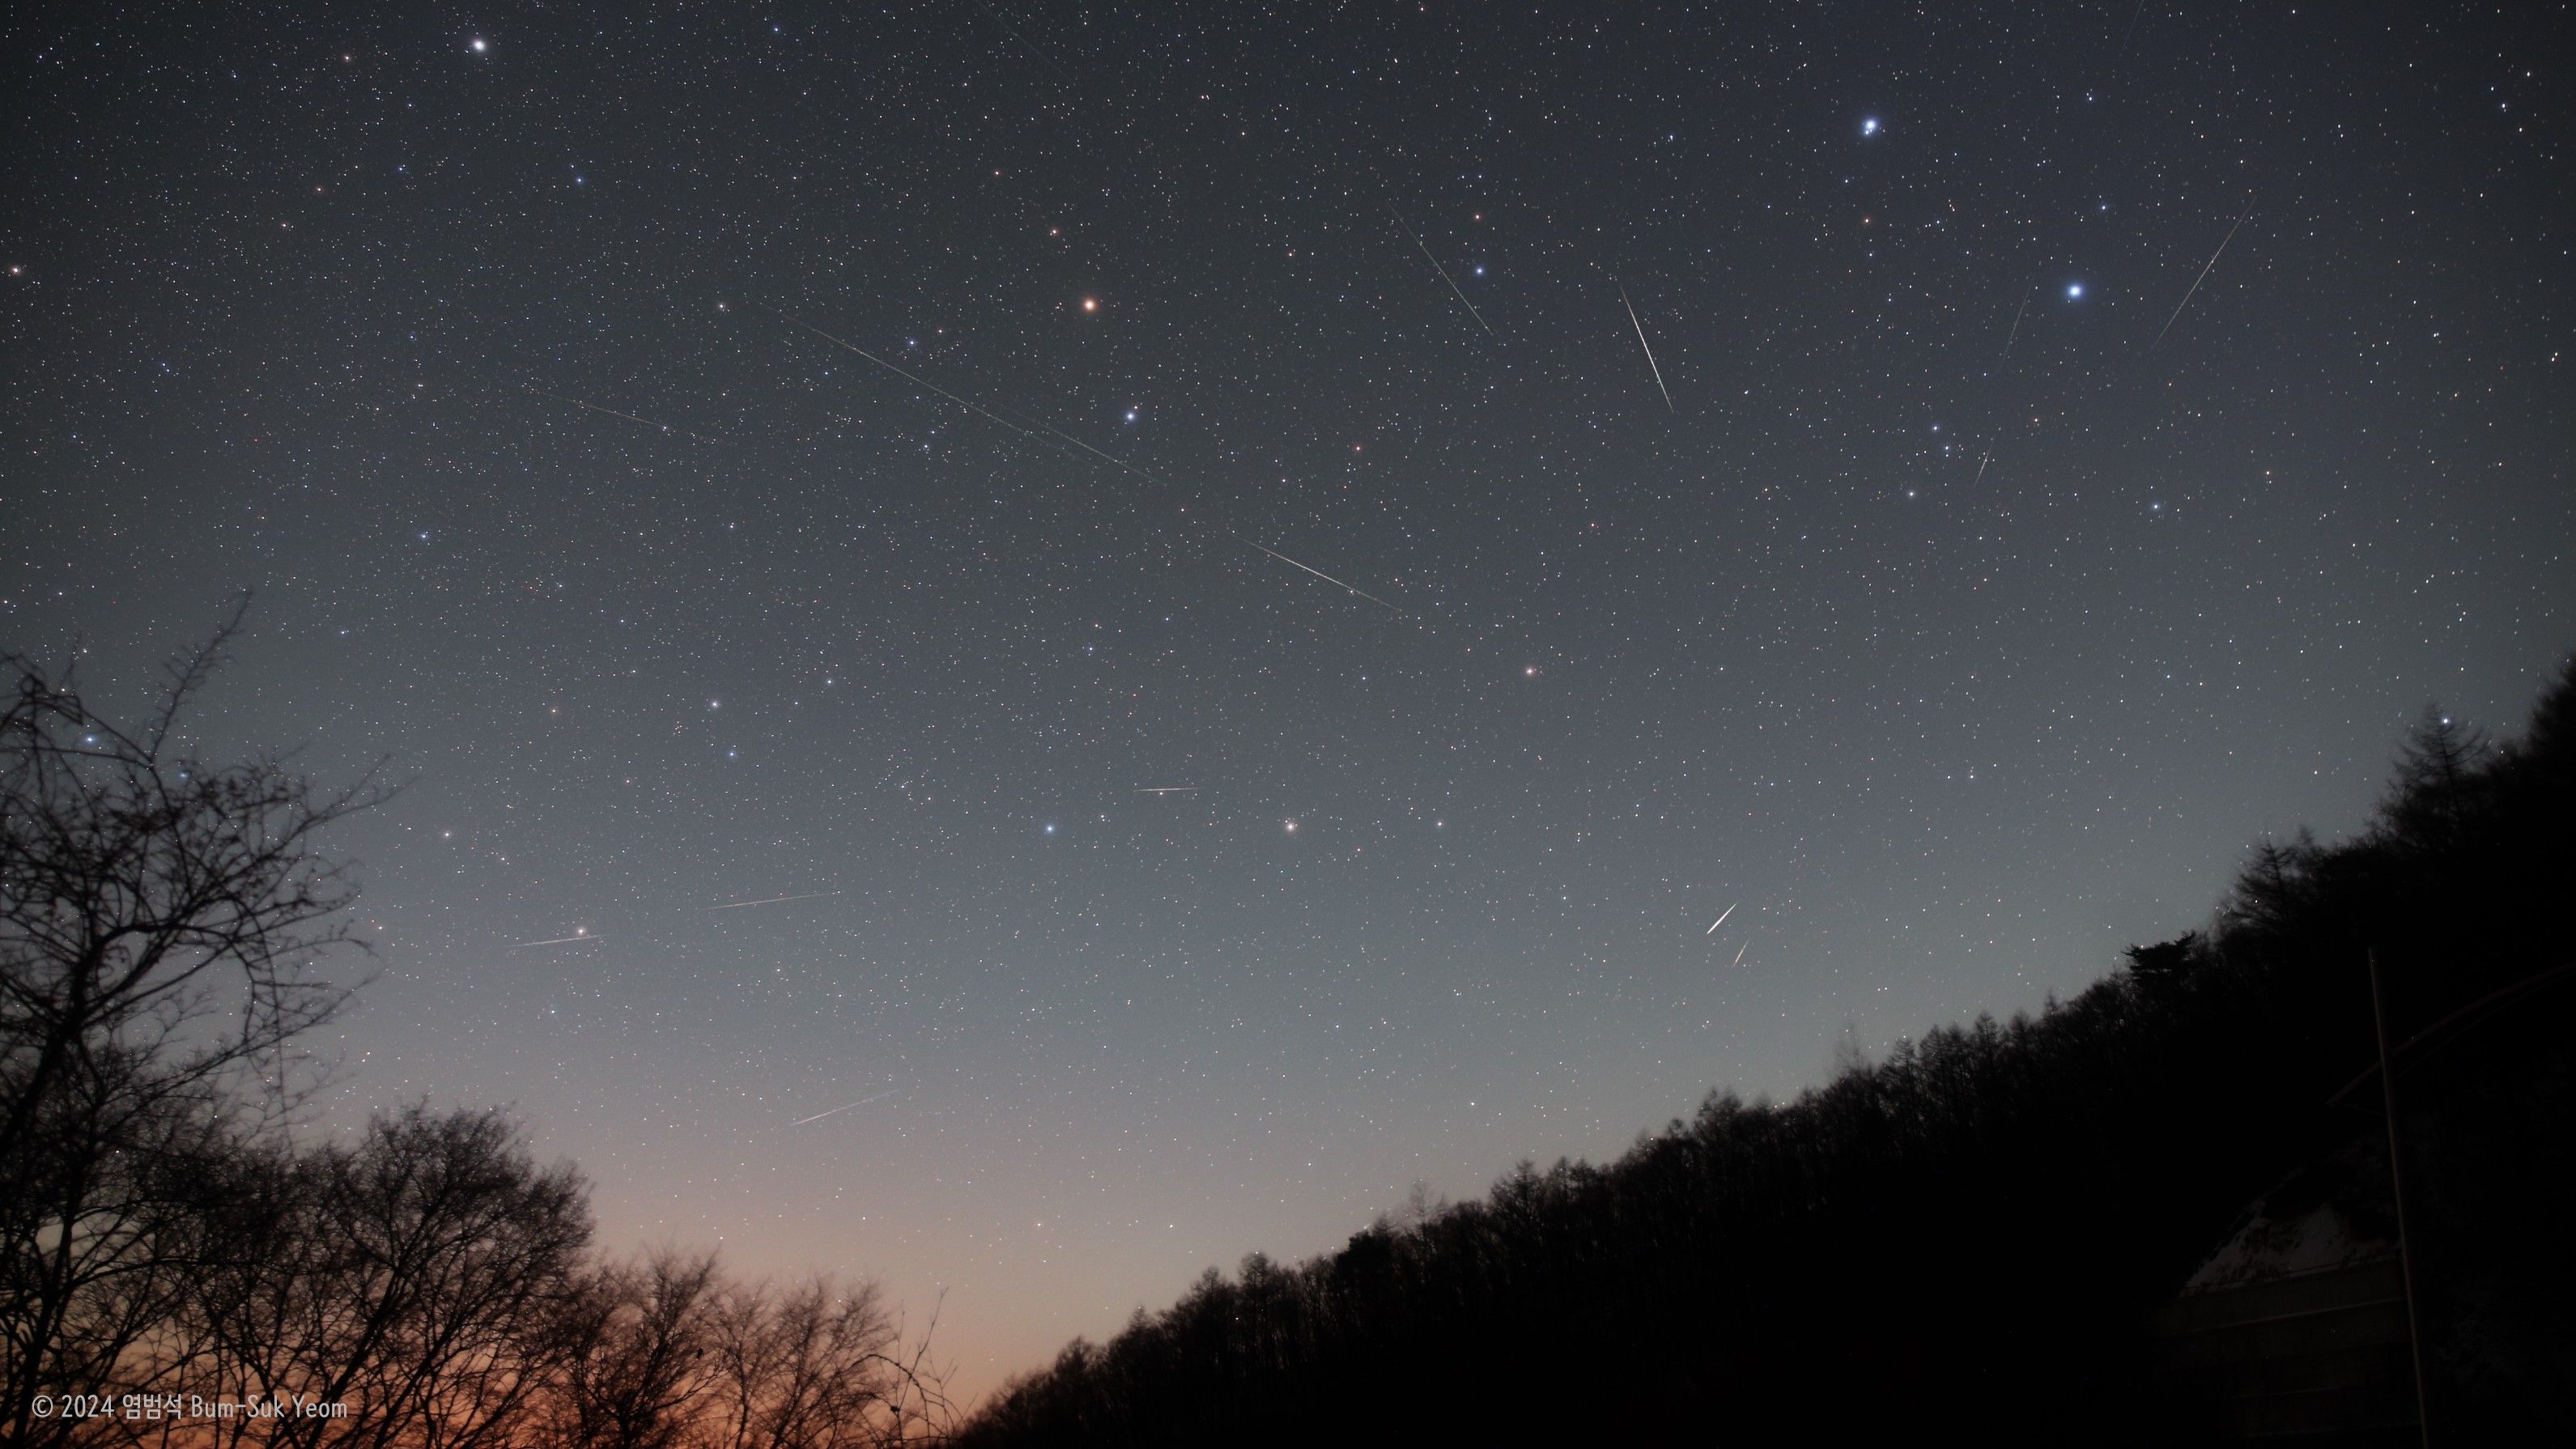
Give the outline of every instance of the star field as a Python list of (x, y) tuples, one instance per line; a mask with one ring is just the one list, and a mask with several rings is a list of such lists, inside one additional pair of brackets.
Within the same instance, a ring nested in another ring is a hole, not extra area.
[(20, 17), (0, 292), (0, 624), (120, 690), (254, 589), (253, 625), (199, 723), (208, 750), (297, 745), (326, 780), (390, 756), (408, 792), (347, 829), (378, 951), (329, 1108), (499, 1100), (594, 1179), (604, 1241), (721, 1243), (744, 1269), (873, 1272), (940, 1328), (971, 1393), (1256, 1248), (1289, 1258), (1331, 1245), (1421, 1184), (1465, 1197), (1521, 1158), (1612, 1154), (1721, 1085), (1785, 1094), (1820, 1077), (1846, 1024), (1865, 1043), (2079, 989), (2131, 945), (2195, 926), (2252, 839), (2356, 824), (2423, 703), (2510, 721), (2575, 638), (2564, 6), (2453, 6), (2408, 16), (2150, 3), (2058, 7), (1037, 7), (164, 14), (124, 27), (72, 8)]

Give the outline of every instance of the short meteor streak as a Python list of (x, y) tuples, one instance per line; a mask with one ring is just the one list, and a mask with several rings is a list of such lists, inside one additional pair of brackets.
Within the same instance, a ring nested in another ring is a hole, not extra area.
[(2158, 335), (2151, 348), (2158, 344), (2175, 323), (2238, 230), (2250, 216), (2254, 201), (2249, 197), (2248, 205), (2217, 248)]
[(1498, 336), (1438, 261), (1436, 257), (1390, 203), (1390, 215), (1415, 243), (1440, 276), (1487, 334), (1499, 340)]
[(1992, 451), (1988, 450), (1981, 458), (1980, 467), (1975, 482), (1981, 485), (1982, 479), (1991, 463)]
[(539, 388), (522, 384), (533, 395), (599, 413), (667, 433), (674, 434), (702, 442), (720, 444), (728, 441), (721, 438), (704, 436), (684, 429)]
[(2126, 29), (2118, 52), (2115, 53), (2115, 61), (2125, 55), (2146, 5), (2146, 0), (2140, 0)]
[(1703, 935), (1712, 935), (1716, 931), (1740, 904), (1739, 902), (1729, 906)]
[(902, 1089), (896, 1088), (886, 1090), (858, 1100), (787, 1124), (790, 1127), (800, 1126), (893, 1096)]
[(1654, 376), (1668, 406), (1668, 411), (1678, 413), (1661, 375), (1660, 370), (1637, 315), (1622, 286), (1619, 293), (1628, 312)]
[(1740, 966), (1749, 947), (1749, 940), (1740, 947), (1736, 956), (1731, 964), (1731, 968)]
[(836, 889), (830, 891), (796, 894), (721, 904), (703, 908), (711, 911), (732, 909), (821, 898), (840, 895), (844, 891)]
[(585, 931), (571, 936), (511, 944), (503, 949), (514, 950), (564, 944), (586, 944), (604, 939), (603, 937), (591, 935)]
[(2008, 359), (2010, 348), (2017, 336), (2018, 330), (2029, 305), (2030, 297), (2027, 293), (2017, 311), (2001, 355)]
[(1154, 795), (1163, 795), (1175, 793), (1194, 793), (1203, 787), (1146, 787), (1138, 789), (1135, 793)]
[(1313, 568), (1243, 536), (1230, 534), (1234, 538), (1274, 558), (1298, 568), (1316, 577), (1397, 613), (1403, 612), (1395, 606), (1365, 591)]

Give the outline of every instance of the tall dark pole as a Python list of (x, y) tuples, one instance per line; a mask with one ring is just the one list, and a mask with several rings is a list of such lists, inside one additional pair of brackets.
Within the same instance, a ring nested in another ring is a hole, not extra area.
[(2394, 1088), (2394, 1075), (2375, 947), (2368, 952), (2368, 960), (2390, 1162), (2392, 1191), (2395, 1207), (2421, 1443), (2430, 1449), (2429, 1409), (2417, 1299), (2404, 1193), (2399, 1125)]

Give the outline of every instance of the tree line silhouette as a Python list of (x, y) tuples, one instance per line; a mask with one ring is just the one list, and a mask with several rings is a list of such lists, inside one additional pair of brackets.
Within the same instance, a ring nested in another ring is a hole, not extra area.
[(319, 961), (347, 947), (352, 886), (317, 834), (387, 796), (374, 779), (327, 794), (273, 756), (213, 767), (178, 748), (180, 718), (241, 621), (239, 612), (206, 648), (174, 664), (155, 713), (130, 732), (90, 709), (70, 678), (17, 655), (0, 656), (17, 688), (0, 708), (0, 1443), (29, 1446), (134, 1445), (282, 1449), (851, 1449), (937, 1438), (952, 1417), (923, 1334), (909, 1337), (875, 1287), (820, 1278), (789, 1285), (739, 1282), (708, 1256), (665, 1251), (618, 1263), (594, 1250), (587, 1184), (570, 1166), (539, 1166), (502, 1114), (411, 1106), (338, 1139), (299, 1130), (315, 1075), (298, 1042), (344, 1008), (350, 990), (315, 974)]
[[(2376, 818), (2357, 838), (2328, 846), (2307, 835), (2258, 847), (2204, 930), (2130, 951), (2125, 969), (2035, 1015), (1939, 1027), (1778, 1106), (1718, 1093), (1611, 1164), (1519, 1165), (1482, 1199), (1381, 1220), (1332, 1253), (1291, 1266), (1254, 1254), (1101, 1344), (1080, 1340), (994, 1397), (959, 1434), (960, 1446), (1277, 1444), (1335, 1442), (1765, 1442), (1942, 1428), (1984, 1442), (2175, 1442), (2161, 1419), (2149, 1315), (2223, 1239), (2246, 1202), (2303, 1156), (2351, 1139), (2355, 1121), (2324, 1104), (2376, 1058), (2366, 952), (2378, 951), (2397, 1039), (2573, 955), (2566, 903), (2576, 900), (2576, 664), (2546, 691), (2523, 739), (2504, 749), (2435, 712), (2411, 734)], [(2561, 1310), (2576, 1277), (2563, 1225), (2576, 1121), (2564, 1028), (2525, 1025), (2501, 1038), (2549, 1057), (2540, 1092), (2490, 1093), (2483, 1121), (2453, 1132), (2470, 1165), (2425, 1198), (2431, 1267), (2534, 1275)], [(2429, 1333), (2437, 1416), (2482, 1442), (2534, 1442), (2566, 1428), (2576, 1340), (2502, 1344), (2465, 1293), (2436, 1300)]]
[[(2572, 957), (2564, 902), (2576, 898), (2576, 665), (2561, 675), (2510, 748), (2431, 714), (2406, 743), (2379, 813), (2355, 840), (2261, 845), (2204, 930), (2130, 951), (2125, 969), (2036, 1015), (1937, 1028), (1780, 1105), (1717, 1094), (1611, 1164), (1520, 1165), (1477, 1202), (1414, 1205), (1302, 1265), (1252, 1255), (1100, 1345), (1078, 1340), (958, 1427), (926, 1349), (869, 1284), (748, 1284), (675, 1249), (612, 1262), (596, 1250), (581, 1176), (536, 1162), (503, 1115), (412, 1107), (321, 1139), (304, 1122), (313, 1073), (298, 1044), (350, 1000), (317, 966), (346, 948), (351, 885), (316, 834), (385, 797), (374, 778), (325, 794), (274, 757), (209, 767), (173, 741), (239, 619), (173, 669), (157, 711), (130, 733), (90, 709), (68, 677), (6, 655), (18, 686), (0, 721), (0, 1443), (342, 1449), (841, 1449), (943, 1438), (964, 1446), (1724, 1440), (1918, 1431), (1928, 1422), (1987, 1441), (2172, 1442), (2158, 1419), (2150, 1316), (2285, 1166), (2355, 1139), (2355, 1119), (2325, 1105), (2375, 1059), (2366, 951), (2379, 953), (2394, 1038), (2458, 1031), (2463, 1010)], [(2465, 1056), (2520, 1054), (2515, 1072), (2472, 1072), (2423, 1203), (2436, 1419), (2489, 1442), (2540, 1441), (2567, 1421), (2576, 1350), (2558, 1309), (2576, 1278), (2563, 1181), (2576, 1181), (2576, 1078), (2559, 995), (2528, 995)], [(2498, 1284), (2537, 1283), (2544, 1307), (2523, 1313)]]

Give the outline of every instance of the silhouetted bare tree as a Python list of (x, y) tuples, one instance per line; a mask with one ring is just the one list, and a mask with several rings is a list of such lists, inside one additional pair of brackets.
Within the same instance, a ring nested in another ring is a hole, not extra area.
[(886, 1352), (897, 1344), (897, 1329), (872, 1285), (848, 1290), (819, 1277), (779, 1291), (762, 1284), (731, 1290), (716, 1316), (715, 1361), (721, 1386), (708, 1449), (840, 1449), (874, 1442), (876, 1424), (900, 1387)]
[(634, 1264), (603, 1267), (589, 1276), (565, 1321), (570, 1336), (561, 1385), (551, 1398), (542, 1441), (555, 1449), (670, 1449), (681, 1442), (699, 1413), (699, 1400), (713, 1388), (707, 1370), (719, 1279), (713, 1254), (690, 1256), (666, 1248)]
[[(239, 612), (204, 648), (170, 666), (160, 702), (140, 729), (125, 730), (85, 704), (69, 677), (2, 654), (18, 686), (0, 714), (0, 1388), (0, 1445), (184, 1449), (863, 1449), (942, 1437), (954, 1417), (923, 1334), (907, 1340), (874, 1287), (817, 1279), (787, 1291), (728, 1283), (710, 1257), (665, 1252), (622, 1267), (593, 1262), (586, 1184), (569, 1166), (540, 1167), (502, 1114), (415, 1106), (375, 1118), (352, 1140), (297, 1141), (298, 1037), (330, 1019), (348, 993), (309, 973), (318, 954), (351, 941), (343, 914), (355, 893), (315, 833), (385, 797), (371, 782), (326, 796), (275, 757), (212, 767), (174, 744), (181, 719), (240, 624)], [(105, 1392), (119, 1407), (109, 1415), (38, 1412), (40, 1397)], [(168, 1397), (235, 1410), (124, 1409)]]
[(72, 1432), (65, 1420), (36, 1421), (30, 1409), (39, 1390), (95, 1386), (165, 1317), (180, 1279), (208, 1247), (203, 1199), (215, 1173), (201, 1144), (231, 1145), (246, 1112), (273, 1120), (291, 1097), (290, 1044), (337, 1011), (346, 993), (308, 973), (317, 954), (351, 940), (341, 914), (354, 895), (339, 864), (316, 850), (317, 832), (382, 798), (372, 779), (326, 794), (275, 757), (211, 766), (174, 743), (182, 718), (240, 624), (240, 612), (202, 648), (171, 664), (158, 704), (138, 728), (123, 727), (85, 704), (72, 676), (13, 653), (0, 656), (15, 688), (0, 712), (0, 1427), (11, 1443), (50, 1444)]

